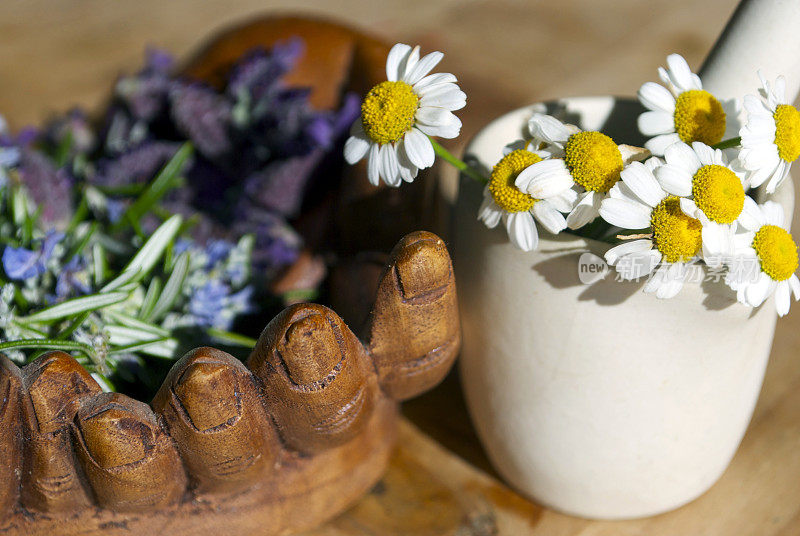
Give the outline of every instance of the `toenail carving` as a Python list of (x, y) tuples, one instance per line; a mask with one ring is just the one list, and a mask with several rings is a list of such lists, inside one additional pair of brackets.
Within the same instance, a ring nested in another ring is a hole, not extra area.
[(178, 501), (184, 493), (186, 482), (183, 467), (171, 439), (164, 433), (151, 409), (145, 404), (116, 393), (101, 393), (83, 401), (75, 419), (74, 430), (77, 453), (99, 506), (120, 511), (143, 511), (156, 507), (168, 506)]
[(374, 308), (368, 323), (369, 352), (374, 362), (382, 389), (393, 398), (402, 400), (415, 396), (432, 387), (442, 380), (451, 367), (460, 348), (460, 326), (458, 321), (455, 284), (450, 259), (443, 241), (432, 233), (416, 232), (404, 237), (392, 252), (389, 267), (383, 274)]
[(286, 309), (269, 324), (247, 363), (264, 382), (268, 407), (272, 412), (278, 425), (281, 437), (293, 448), (302, 452), (313, 452), (341, 444), (352, 438), (360, 432), (370, 416), (376, 386), (361, 344), (336, 314), (322, 306), (311, 304), (299, 304)]
[(176, 364), (153, 401), (154, 410), (162, 415), (187, 468), (194, 490), (200, 493), (236, 491), (247, 487), (273, 470), (279, 448), (277, 438), (260, 398), (255, 381), (250, 372), (237, 360), (224, 352), (211, 348), (200, 348), (186, 355)]
[(83, 399), (101, 392), (100, 387), (74, 358), (63, 352), (46, 353), (23, 368), (22, 375), (29, 396), (24, 408), (27, 441), (24, 449), (21, 494), (22, 503), (26, 508), (47, 512), (66, 511), (88, 506), (91, 502), (84, 479), (76, 464), (69, 431), (69, 425)]

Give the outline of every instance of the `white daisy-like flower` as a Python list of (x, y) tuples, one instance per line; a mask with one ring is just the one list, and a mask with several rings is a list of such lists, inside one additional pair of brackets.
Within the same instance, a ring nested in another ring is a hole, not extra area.
[(353, 164), (368, 157), (368, 179), (374, 185), (378, 185), (381, 178), (390, 186), (397, 187), (404, 181), (412, 182), (419, 170), (430, 167), (435, 159), (433, 146), (428, 136), (455, 138), (460, 134), (461, 122), (452, 112), (466, 106), (466, 95), (459, 88), (456, 77), (448, 73), (428, 74), (444, 58), (442, 53), (437, 51), (420, 58), (419, 48), (399, 43), (392, 48), (388, 56), (386, 67), (387, 81), (378, 84), (367, 93), (361, 107), (361, 116), (354, 123), (344, 149), (346, 162)]
[(538, 243), (538, 233), (536, 221), (551, 233), (556, 234), (566, 228), (566, 221), (562, 213), (570, 211), (575, 201), (576, 194), (569, 184), (546, 199), (537, 199), (519, 190), (515, 185), (515, 180), (521, 171), (542, 160), (540, 156), (530, 150), (518, 149), (512, 151), (502, 158), (493, 168), (489, 182), (484, 190), (484, 198), (477, 217), (490, 228), (494, 228), (502, 220), (512, 243), (521, 250), (528, 251), (536, 250)]
[(792, 163), (800, 156), (800, 112), (786, 100), (785, 80), (781, 75), (772, 86), (759, 71), (761, 81), (760, 98), (753, 95), (745, 95), (744, 100), (744, 107), (748, 114), (747, 120), (740, 130), (742, 148), (739, 155), (739, 159), (743, 167), (749, 172), (748, 177), (751, 186), (756, 187), (766, 182), (766, 191), (771, 194), (787, 177)]
[(612, 188), (607, 198), (601, 203), (600, 212), (603, 219), (609, 223), (624, 229), (639, 230), (650, 229), (645, 238), (629, 240), (608, 250), (605, 255), (606, 261), (615, 266), (622, 279), (635, 280), (655, 272), (644, 286), (644, 292), (655, 293), (658, 298), (672, 298), (680, 291), (689, 272), (689, 265), (695, 261), (701, 248), (701, 222), (687, 215), (681, 210), (679, 197), (670, 194), (661, 187), (653, 172), (660, 163), (657, 158), (652, 158), (645, 163), (633, 162), (622, 171), (620, 182)]
[(798, 247), (786, 227), (782, 205), (769, 201), (760, 206), (748, 196), (740, 222), (743, 232), (736, 235), (734, 253), (728, 263), (728, 271), (725, 282), (737, 293), (737, 300), (741, 303), (758, 308), (774, 291), (776, 309), (779, 316), (784, 316), (789, 312), (792, 293), (797, 301), (800, 297), (800, 281), (795, 273), (798, 267)]
[(688, 143), (699, 141), (711, 146), (723, 140), (737, 136), (739, 127), (737, 104), (735, 99), (720, 102), (717, 98), (703, 88), (700, 78), (692, 72), (684, 58), (676, 53), (667, 57), (667, 69), (659, 67), (659, 76), (666, 87), (654, 82), (645, 82), (638, 91), (638, 99), (648, 110), (638, 117), (638, 128), (644, 136), (653, 136), (644, 146), (655, 155), (663, 155), (666, 148), (678, 141)]
[(735, 223), (742, 212), (744, 205), (746, 184), (742, 174), (737, 174), (729, 164), (723, 152), (700, 142), (694, 142), (690, 146), (680, 141), (666, 148), (664, 156), (667, 163), (656, 168), (654, 173), (660, 185), (667, 193), (679, 197), (680, 207), (687, 215), (700, 221), (702, 225), (703, 258), (709, 266), (719, 266), (725, 257), (731, 253), (733, 235), (735, 231)]
[(576, 202), (566, 219), (569, 229), (577, 229), (594, 220), (599, 214), (599, 207), (602, 200), (619, 179), (623, 167), (632, 161), (643, 158), (648, 153), (641, 149), (625, 145), (618, 145), (607, 135), (594, 131), (582, 131), (571, 125), (567, 125), (552, 116), (536, 113), (529, 120), (528, 127), (534, 139), (545, 143), (545, 150), (551, 157), (535, 164), (522, 171), (517, 178), (516, 185), (520, 190), (536, 198), (549, 198), (568, 187), (575, 185), (577, 194)]

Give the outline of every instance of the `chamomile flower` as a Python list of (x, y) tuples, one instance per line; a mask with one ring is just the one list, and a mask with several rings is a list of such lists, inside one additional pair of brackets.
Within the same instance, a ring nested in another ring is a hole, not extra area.
[(776, 311), (780, 317), (788, 313), (793, 293), (795, 300), (800, 299), (800, 281), (795, 273), (799, 265), (797, 246), (785, 224), (783, 208), (777, 203), (769, 201), (760, 206), (748, 197), (745, 204), (745, 209), (740, 221), (743, 232), (736, 235), (734, 254), (730, 260), (725, 282), (737, 293), (737, 300), (741, 303), (758, 308), (774, 291)]
[(579, 228), (596, 219), (601, 201), (620, 178), (620, 173), (625, 165), (643, 155), (640, 149), (624, 145), (619, 146), (607, 135), (594, 131), (581, 131), (575, 127), (565, 124), (551, 116), (536, 113), (530, 118), (528, 126), (533, 137), (545, 143), (545, 150), (552, 156), (521, 171), (515, 183), (520, 190), (538, 198), (548, 198), (575, 184), (577, 195), (576, 202), (566, 219), (569, 229)]
[(419, 46), (413, 48), (404, 44), (396, 44), (389, 53), (386, 66), (387, 81), (379, 83), (368, 92), (362, 103), (360, 118), (356, 120), (344, 148), (346, 162), (353, 164), (366, 157), (368, 161), (368, 179), (376, 187), (382, 178), (389, 186), (398, 187), (403, 181), (410, 182), (417, 176), (418, 170), (430, 167), (435, 159), (433, 146), (428, 136), (455, 138), (460, 133), (461, 121), (451, 112), (465, 107), (466, 96), (459, 88), (454, 75), (447, 73), (428, 74), (443, 58), (442, 52), (434, 52), (420, 58)]
[(538, 232), (535, 220), (551, 233), (556, 234), (566, 228), (566, 220), (561, 213), (570, 211), (575, 200), (576, 195), (569, 185), (547, 199), (537, 199), (519, 190), (515, 185), (515, 180), (521, 171), (542, 160), (541, 156), (529, 150), (519, 149), (512, 151), (502, 158), (493, 168), (489, 182), (484, 190), (484, 198), (477, 217), (490, 228), (494, 228), (502, 220), (505, 225), (511, 242), (517, 247), (525, 251), (535, 250), (538, 245)]
[(659, 66), (659, 76), (666, 87), (653, 82), (648, 82), (642, 85), (638, 92), (639, 101), (649, 110), (640, 115), (638, 119), (639, 130), (646, 136), (654, 136), (644, 146), (656, 155), (662, 156), (666, 148), (678, 141), (689, 143), (699, 141), (709, 145), (714, 145), (725, 139), (736, 136), (739, 128), (737, 106), (735, 99), (721, 102), (709, 92), (704, 90), (700, 78), (692, 72), (684, 58), (676, 53), (667, 57), (667, 70)]
[(713, 149), (700, 142), (694, 142), (690, 146), (680, 141), (666, 148), (664, 156), (667, 163), (656, 168), (654, 173), (660, 185), (667, 193), (679, 197), (680, 207), (687, 215), (700, 221), (702, 225), (703, 258), (710, 266), (719, 266), (724, 256), (730, 255), (735, 223), (743, 210), (745, 198), (745, 183), (743, 177), (732, 169), (722, 151)]
[(679, 292), (689, 271), (688, 265), (696, 259), (701, 249), (702, 237), (702, 227), (700, 221), (685, 214), (680, 208), (680, 199), (664, 190), (652, 172), (660, 163), (657, 158), (652, 158), (645, 163), (633, 162), (621, 172), (621, 181), (610, 190), (609, 195), (601, 204), (600, 213), (604, 220), (623, 229), (650, 230), (645, 238), (626, 241), (608, 250), (605, 255), (606, 261), (615, 266), (622, 279), (636, 280), (655, 271), (644, 287), (644, 292), (655, 293), (658, 298), (672, 298)]
[(785, 80), (781, 75), (772, 86), (759, 71), (759, 76), (763, 86), (760, 90), (760, 98), (753, 95), (744, 96), (744, 107), (748, 114), (747, 120), (740, 132), (742, 148), (739, 157), (743, 167), (749, 171), (748, 178), (752, 187), (756, 187), (766, 182), (766, 191), (771, 194), (787, 177), (792, 163), (800, 156), (800, 112), (787, 101), (785, 89)]

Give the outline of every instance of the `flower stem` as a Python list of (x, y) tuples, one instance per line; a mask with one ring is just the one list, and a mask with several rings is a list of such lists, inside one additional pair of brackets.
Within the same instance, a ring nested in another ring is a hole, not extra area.
[(486, 184), (489, 180), (475, 169), (456, 157), (441, 145), (429, 136), (430, 141), (433, 147), (435, 154), (453, 166), (467, 176), (477, 181), (482, 184)]
[(713, 149), (726, 149), (730, 148), (735, 147), (741, 144), (741, 137), (737, 137), (722, 141), (719, 143), (712, 146)]

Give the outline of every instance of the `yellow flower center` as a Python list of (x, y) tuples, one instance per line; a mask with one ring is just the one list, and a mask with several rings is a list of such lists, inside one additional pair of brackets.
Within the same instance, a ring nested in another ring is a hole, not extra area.
[(701, 247), (701, 234), (702, 226), (699, 220), (690, 217), (683, 213), (677, 196), (668, 196), (659, 203), (653, 210), (651, 217), (651, 223), (653, 234), (653, 241), (656, 248), (663, 256), (664, 261), (671, 263), (684, 261), (688, 261), (698, 253)]
[(722, 224), (730, 224), (738, 218), (743, 209), (745, 193), (740, 180), (729, 168), (719, 165), (707, 165), (700, 168), (694, 176), (692, 184), (692, 194), (697, 205), (710, 220)]
[(489, 190), (496, 204), (506, 212), (513, 213), (531, 210), (537, 199), (519, 190), (515, 185), (515, 180), (521, 171), (542, 160), (539, 156), (532, 152), (525, 150), (515, 150), (504, 157), (493, 168), (489, 183)]
[(752, 246), (758, 255), (762, 271), (776, 281), (782, 281), (791, 277), (798, 267), (798, 257), (797, 246), (789, 233), (781, 227), (773, 225), (766, 225), (761, 227), (755, 235)]
[(381, 145), (399, 141), (405, 133), (411, 129), (414, 124), (415, 114), (419, 105), (419, 98), (413, 90), (412, 86), (402, 81), (385, 81), (373, 87), (367, 94), (361, 106), (361, 119), (365, 132), (370, 139)]
[(588, 191), (593, 191), (605, 193), (619, 180), (623, 165), (622, 155), (616, 143), (607, 135), (594, 131), (588, 131), (574, 134), (570, 136), (565, 146), (565, 163), (576, 183), (582, 186)]
[(776, 124), (776, 130), (775, 143), (778, 149), (780, 158), (787, 162), (792, 162), (800, 156), (800, 113), (794, 106), (781, 104), (777, 106), (773, 116)]
[(719, 143), (724, 135), (726, 128), (726, 115), (719, 101), (710, 93), (704, 90), (689, 90), (682, 93), (677, 97), (674, 118), (675, 129), (683, 143), (690, 143), (697, 140), (710, 146)]

